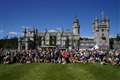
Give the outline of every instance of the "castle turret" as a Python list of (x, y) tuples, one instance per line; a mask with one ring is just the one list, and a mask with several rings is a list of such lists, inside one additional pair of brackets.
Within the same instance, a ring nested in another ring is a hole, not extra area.
[(97, 32), (98, 31), (99, 21), (98, 17), (95, 17), (93, 24), (93, 32)]
[(27, 33), (27, 29), (25, 27), (24, 31), (24, 35), (25, 41), (25, 50), (28, 50), (28, 38)]
[(95, 41), (97, 46), (100, 48), (107, 49), (109, 49), (109, 19), (103, 15), (102, 16), (102, 17), (98, 19), (99, 18), (95, 18), (94, 23), (93, 21), (93, 25), (94, 39)]
[(80, 31), (79, 28), (80, 30), (79, 19), (76, 17), (75, 17), (73, 23), (73, 34), (76, 35), (80, 35)]
[(74, 17), (73, 26), (73, 36), (74, 34), (73, 39), (74, 43), (73, 44), (73, 48), (79, 48), (79, 44), (80, 36), (80, 30), (79, 19), (76, 17)]

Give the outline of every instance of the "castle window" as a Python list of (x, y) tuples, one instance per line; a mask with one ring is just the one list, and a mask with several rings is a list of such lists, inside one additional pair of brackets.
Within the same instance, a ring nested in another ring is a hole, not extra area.
[(42, 44), (42, 37), (41, 35), (38, 39), (38, 43), (40, 47)]
[(106, 40), (106, 37), (102, 37), (102, 40)]
[(50, 46), (55, 46), (56, 44), (56, 36), (50, 36), (50, 40), (49, 43), (50, 41)]
[(104, 32), (104, 29), (100, 30), (103, 32)]
[(102, 37), (104, 37), (104, 33), (102, 33)]
[(104, 33), (102, 33), (102, 37), (101, 38), (102, 40), (106, 40), (106, 36), (105, 38)]
[(96, 32), (99, 32), (99, 30), (96, 30)]

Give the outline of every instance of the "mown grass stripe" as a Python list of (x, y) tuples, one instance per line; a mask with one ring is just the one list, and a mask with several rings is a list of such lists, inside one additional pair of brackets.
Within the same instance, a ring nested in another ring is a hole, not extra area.
[(1, 71), (3, 72), (0, 72), (0, 79), (9, 80), (11, 79), (14, 80), (18, 79), (19, 80), (19, 78), (21, 78), (24, 74), (24, 73), (28, 71), (28, 69), (26, 69), (21, 65), (23, 64), (15, 64), (11, 65), (4, 65), (4, 68), (1, 69), (0, 67)]
[(0, 80), (119, 80), (120, 78), (120, 67), (108, 65), (92, 64), (37, 64), (33, 63), (35, 64), (14, 64), (6, 65), (0, 64)]
[(74, 78), (70, 72), (69, 74), (69, 70), (68, 70), (66, 65), (68, 64), (62, 65), (64, 64), (51, 64), (47, 70), (47, 74), (45, 75), (44, 80), (69, 80), (74, 79)]
[[(46, 74), (46, 68), (48, 67), (42, 64), (27, 64), (27, 66), (31, 66), (31, 67), (27, 73), (28, 74), (26, 74), (22, 77), (18, 80), (43, 80), (43, 78)], [(34, 66), (33, 67), (33, 65), (34, 65)]]
[(93, 76), (95, 75), (93, 75), (84, 68), (87, 66), (79, 64), (70, 65), (72, 64), (68, 65), (68, 68), (70, 72), (74, 77), (74, 80), (95, 80), (97, 79)]

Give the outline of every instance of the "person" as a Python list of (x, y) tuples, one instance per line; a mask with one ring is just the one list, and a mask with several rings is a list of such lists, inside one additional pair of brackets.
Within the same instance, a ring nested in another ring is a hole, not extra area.
[(69, 63), (70, 62), (69, 59), (69, 53), (67, 49), (64, 51), (63, 52), (64, 63)]
[(120, 65), (120, 50), (116, 50), (111, 52), (111, 51), (99, 50), (100, 49), (95, 50), (91, 50), (85, 49), (81, 50), (71, 49), (70, 51), (66, 49), (67, 50), (55, 49), (48, 49), (32, 50), (33, 49), (29, 50), (20, 50), (22, 51), (14, 50), (15, 49), (7, 50), (4, 49), (0, 50), (0, 63), (4, 64), (17, 63), (40, 63), (38, 62), (43, 63), (43, 62), (46, 63), (50, 63), (48, 62), (55, 63), (64, 63), (62, 64), (71, 63), (76, 63), (80, 62), (84, 63), (88, 62), (90, 63), (94, 63), (107, 64)]

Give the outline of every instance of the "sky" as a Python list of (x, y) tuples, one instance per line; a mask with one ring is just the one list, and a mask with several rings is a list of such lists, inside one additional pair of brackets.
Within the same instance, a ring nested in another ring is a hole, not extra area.
[(34, 24), (38, 29), (40, 31), (45, 31), (46, 28), (51, 29), (57, 29), (64, 28), (64, 30), (68, 30), (69, 28), (72, 32), (73, 20), (76, 15), (79, 19), (80, 25), (80, 35), (83, 36), (91, 36), (93, 35), (92, 30), (92, 23), (94, 19), (95, 16), (101, 16), (101, 11), (104, 11), (104, 14), (106, 17), (107, 15), (110, 20), (110, 35), (115, 35), (119, 33), (120, 33), (120, 0), (0, 0), (0, 38), (2, 38), (6, 36), (7, 34), (12, 35), (20, 35), (23, 29), (23, 27), (27, 27), (31, 28)]

